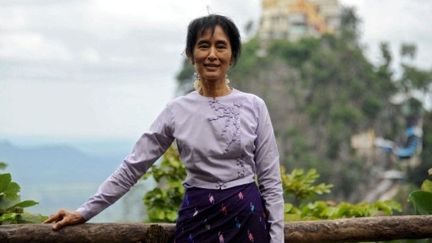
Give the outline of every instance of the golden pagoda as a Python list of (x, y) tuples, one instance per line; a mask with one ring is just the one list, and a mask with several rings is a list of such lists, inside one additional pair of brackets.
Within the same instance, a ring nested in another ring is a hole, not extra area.
[(319, 36), (325, 33), (333, 33), (338, 30), (340, 23), (340, 16), (341, 8), (338, 0), (262, 0), (262, 13), (260, 25), (258, 33), (261, 39), (265, 40), (278, 39), (296, 40), (305, 36)]

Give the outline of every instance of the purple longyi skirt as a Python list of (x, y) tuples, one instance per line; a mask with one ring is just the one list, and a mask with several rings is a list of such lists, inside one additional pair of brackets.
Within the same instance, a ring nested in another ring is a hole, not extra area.
[(197, 243), (201, 242), (210, 243), (227, 243), (232, 242), (241, 243), (245, 242), (268, 243), (270, 239), (269, 234), (269, 229), (261, 195), (255, 183), (251, 183), (222, 190), (195, 188), (187, 188), (179, 213), (176, 225), (175, 243)]

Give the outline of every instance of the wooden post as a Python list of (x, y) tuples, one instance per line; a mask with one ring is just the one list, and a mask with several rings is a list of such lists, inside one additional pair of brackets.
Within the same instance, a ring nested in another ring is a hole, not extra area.
[(380, 217), (354, 218), (333, 220), (303, 221), (288, 223), (285, 226), (285, 242), (349, 242), (372, 241), (384, 241), (400, 239), (422, 239), (432, 237), (432, 216), (384, 216)]
[[(330, 220), (287, 222), (285, 225), (285, 242), (348, 242), (371, 241), (380, 241), (400, 239), (415, 239), (432, 238), (432, 216), (385, 216), (381, 217), (357, 218)], [(132, 224), (110, 223), (96, 224), (89, 223), (85, 224), (70, 226), (58, 231), (52, 231), (51, 225), (41, 224), (13, 225), (0, 225), (0, 242), (9, 243), (14, 243), (29, 242), (36, 243), (43, 242), (70, 243), (74, 242), (91, 243), (107, 242), (114, 243), (132, 242), (151, 243), (161, 243), (172, 242), (175, 230), (175, 224)]]
[(91, 243), (125, 243), (129, 242), (140, 243), (164, 243), (172, 241), (172, 237), (174, 236), (175, 224), (143, 224), (99, 223), (97, 224), (89, 223), (79, 225), (69, 226), (57, 231), (52, 231), (52, 225), (42, 224), (0, 225), (0, 243), (21, 243), (25, 242), (40, 243)]

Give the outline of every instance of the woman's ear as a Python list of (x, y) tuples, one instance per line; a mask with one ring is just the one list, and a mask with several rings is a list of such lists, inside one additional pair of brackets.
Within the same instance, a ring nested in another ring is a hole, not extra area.
[(188, 58), (192, 65), (195, 65), (195, 61), (194, 61), (193, 57), (188, 57)]
[(190, 54), (192, 53), (187, 53), (186, 55), (187, 59), (191, 62), (192, 65), (195, 65), (195, 62), (193, 54), (194, 53)]

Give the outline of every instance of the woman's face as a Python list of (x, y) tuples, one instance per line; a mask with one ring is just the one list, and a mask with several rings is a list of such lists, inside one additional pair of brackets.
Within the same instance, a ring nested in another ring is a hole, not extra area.
[(194, 61), (196, 70), (204, 82), (208, 81), (213, 82), (222, 81), (224, 82), (226, 74), (229, 68), (232, 61), (232, 54), (231, 45), (228, 37), (222, 28), (218, 24), (214, 30), (213, 34), (210, 29), (205, 31), (204, 31), (203, 35), (197, 37), (197, 41), (194, 48), (193, 55), (193, 61)]

